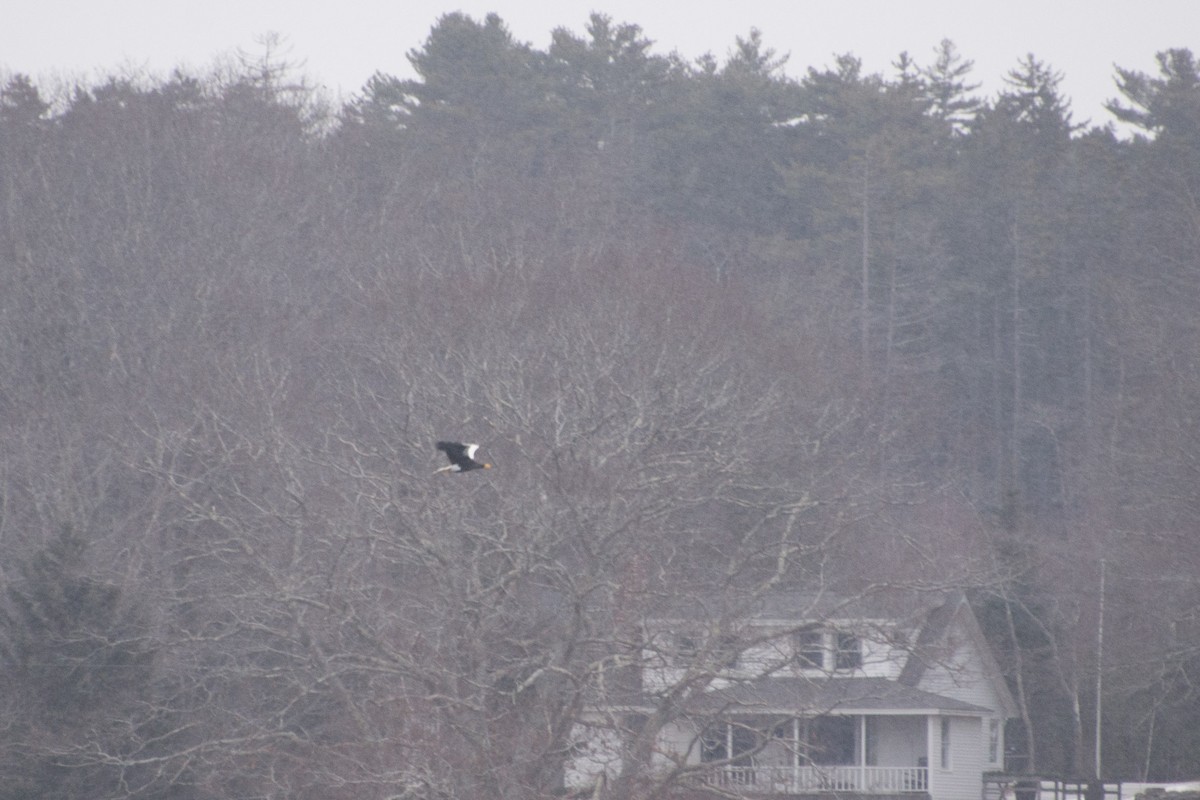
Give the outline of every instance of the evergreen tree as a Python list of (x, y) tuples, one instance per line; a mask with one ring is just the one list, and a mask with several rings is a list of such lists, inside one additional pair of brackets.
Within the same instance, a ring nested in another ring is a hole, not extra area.
[(631, 154), (634, 146), (644, 146), (643, 138), (648, 134), (649, 118), (664, 101), (668, 84), (679, 75), (682, 65), (673, 58), (654, 55), (649, 51), (653, 43), (638, 26), (626, 23), (616, 24), (607, 15), (593, 14), (586, 25), (587, 38), (578, 37), (565, 28), (555, 29), (547, 55), (547, 71), (553, 82), (556, 96), (561, 100), (563, 113), (559, 120), (565, 134), (574, 136), (573, 142), (579, 147)]
[[(18, 798), (32, 794), (68, 798), (94, 796), (117, 790), (119, 768), (105, 768), (103, 752), (118, 752), (125, 725), (132, 725), (133, 709), (145, 696), (150, 686), (155, 653), (143, 624), (117, 587), (89, 575), (87, 546), (83, 535), (66, 525), (42, 551), (15, 567), (16, 579), (7, 586), (0, 614), (0, 661), (6, 676), (0, 695), (7, 721), (0, 739), (0, 762), (7, 779), (0, 796)], [(108, 740), (93, 739), (98, 731), (110, 731)]]
[(795, 149), (788, 177), (797, 209), (809, 209), (811, 257), (837, 273), (840, 284), (855, 286), (855, 295), (839, 298), (841, 326), (836, 335), (857, 343), (859, 385), (865, 396), (881, 402), (881, 414), (891, 414), (890, 398), (921, 386), (928, 388), (936, 360), (934, 335), (946, 296), (940, 286), (946, 262), (937, 221), (950, 162), (931, 114), (926, 83), (905, 55), (897, 62), (898, 78), (890, 82), (877, 75), (863, 75), (859, 59), (846, 55), (838, 58), (834, 69), (810, 71), (802, 85), (801, 111), (791, 131)]
[[(1155, 252), (1169, 264), (1192, 265), (1200, 248), (1200, 225), (1197, 221), (1195, 197), (1200, 196), (1200, 65), (1189, 50), (1175, 49), (1157, 54), (1161, 74), (1157, 77), (1118, 68), (1118, 87), (1128, 102), (1110, 101), (1106, 107), (1120, 119), (1139, 128), (1143, 139), (1151, 136), (1152, 142), (1141, 141), (1134, 150), (1141, 179), (1133, 188), (1142, 198), (1133, 208), (1138, 218), (1137, 235), (1143, 239), (1139, 252)], [(1194, 285), (1194, 280), (1180, 275), (1175, 290), (1186, 292)]]
[(1049, 143), (1062, 140), (1078, 130), (1082, 126), (1073, 123), (1069, 100), (1062, 95), (1060, 88), (1063, 76), (1030, 53), (1020, 60), (1018, 67), (1011, 70), (1005, 77), (1006, 88), (1001, 94), (997, 104), (996, 112), (1011, 121), (1020, 124), (1023, 135), (1039, 139), (1044, 138)]
[(797, 87), (781, 72), (786, 60), (765, 45), (760, 33), (753, 29), (747, 37), (738, 37), (729, 59), (720, 67), (714, 59), (703, 59), (686, 79), (677, 83), (670, 102), (659, 109), (654, 137), (650, 144), (653, 153), (652, 176), (647, 182), (654, 204), (675, 220), (713, 229), (716, 237), (727, 237), (734, 232), (774, 232), (788, 216), (781, 171), (789, 156), (785, 126), (796, 109)]
[(1135, 125), (1148, 135), (1184, 138), (1197, 138), (1197, 121), (1200, 117), (1200, 65), (1189, 49), (1172, 49), (1156, 54), (1161, 76), (1152, 77), (1138, 71), (1117, 68), (1117, 86), (1128, 102), (1128, 106), (1116, 99), (1106, 103), (1106, 108), (1120, 120)]
[(921, 71), (927, 96), (930, 103), (930, 114), (937, 120), (950, 128), (955, 135), (962, 135), (968, 131), (976, 115), (982, 107), (982, 101), (971, 94), (980, 84), (967, 82), (967, 77), (973, 69), (974, 62), (963, 58), (951, 40), (944, 38), (935, 51), (936, 59), (933, 65)]

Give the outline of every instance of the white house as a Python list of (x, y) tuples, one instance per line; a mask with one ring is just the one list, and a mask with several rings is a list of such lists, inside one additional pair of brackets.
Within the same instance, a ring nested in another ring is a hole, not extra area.
[(715, 621), (696, 608), (648, 619), (642, 629), (642, 658), (635, 678), (622, 691), (611, 688), (576, 728), (577, 747), (566, 773), (567, 786), (580, 791), (619, 774), (639, 731), (651, 720), (653, 745), (646, 770), (649, 779), (671, 773), (684, 785), (740, 795), (915, 797), (931, 800), (980, 800), (983, 772), (1003, 769), (1005, 719), (1014, 716), (1014, 703), (967, 600), (960, 591), (933, 598), (912, 595), (876, 596), (850, 601), (788, 593), (767, 596), (738, 616)]

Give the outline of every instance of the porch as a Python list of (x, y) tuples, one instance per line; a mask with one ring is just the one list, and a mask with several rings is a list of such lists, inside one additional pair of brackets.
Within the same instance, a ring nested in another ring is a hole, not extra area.
[(710, 776), (708, 782), (718, 788), (756, 791), (775, 794), (819, 794), (828, 792), (885, 795), (924, 793), (928, 791), (928, 767), (837, 766), (765, 766), (728, 766), (720, 768)]
[(785, 718), (747, 715), (712, 724), (701, 737), (700, 760), (714, 765), (705, 782), (715, 788), (732, 791), (785, 795), (855, 794), (876, 797), (929, 793), (927, 726), (925, 716), (857, 715)]

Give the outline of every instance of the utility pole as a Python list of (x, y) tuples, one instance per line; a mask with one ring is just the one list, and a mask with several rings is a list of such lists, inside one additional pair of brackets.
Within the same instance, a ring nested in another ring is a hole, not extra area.
[(1101, 558), (1100, 565), (1099, 599), (1097, 637), (1097, 661), (1095, 691), (1095, 752), (1094, 756), (1095, 770), (1095, 777), (1096, 781), (1101, 781), (1102, 747), (1101, 743), (1102, 725), (1102, 673), (1104, 616), (1105, 602), (1106, 559)]

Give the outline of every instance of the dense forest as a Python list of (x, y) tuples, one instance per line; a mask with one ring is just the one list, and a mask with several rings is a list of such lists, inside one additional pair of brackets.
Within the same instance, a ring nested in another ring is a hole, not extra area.
[[(1022, 710), (1009, 729), (1014, 767), (1073, 776), (1092, 774), (1098, 701), (1106, 778), (1193, 779), (1200, 767), (1200, 91), (1200, 65), (1187, 49), (1160, 52), (1158, 75), (1116, 69), (1111, 115), (1135, 134), (1076, 124), (1053, 66), (1031, 55), (1014, 65), (997, 97), (976, 96), (969, 59), (945, 41), (924, 62), (900, 54), (890, 75), (867, 74), (852, 54), (793, 78), (753, 31), (722, 60), (656, 55), (640, 28), (594, 15), (583, 36), (559, 29), (544, 52), (514, 40), (500, 18), (443, 17), (410, 57), (418, 79), (378, 75), (339, 108), (270, 53), (207, 74), (121, 75), (53, 94), (20, 74), (4, 75), (0, 101), (0, 764), (0, 798), (546, 798), (558, 790), (577, 715), (639, 657), (636, 622), (662, 601), (697, 598), (727, 610), (774, 589), (969, 591)], [(494, 470), (437, 478), (440, 438), (480, 442)], [(670, 698), (645, 726), (670, 721)]]

